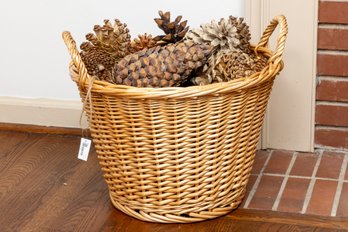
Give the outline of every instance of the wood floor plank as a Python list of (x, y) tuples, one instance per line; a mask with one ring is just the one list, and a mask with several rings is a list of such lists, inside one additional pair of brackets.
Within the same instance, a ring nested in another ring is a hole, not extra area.
[(147, 231), (155, 232), (198, 231), (206, 232), (215, 231), (326, 231), (348, 231), (348, 220), (344, 218), (334, 218), (281, 213), (279, 212), (239, 209), (223, 217), (198, 223), (186, 224), (164, 224), (144, 222), (128, 216), (113, 207), (108, 196), (108, 190), (98, 163), (95, 151), (92, 151), (87, 162), (77, 160), (77, 151), (79, 144), (79, 137), (54, 135), (44, 135), (13, 132), (0, 131), (0, 232), (27, 231), (55, 231), (59, 232), (72, 231), (94, 232), (105, 231), (134, 231), (138, 232)]
[(16, 160), (20, 158), (21, 158), (23, 152), (25, 152), (27, 148), (31, 146), (39, 140), (42, 136), (43, 135), (38, 135), (26, 133), (22, 133), (7, 131), (3, 132), (3, 130), (0, 134), (0, 170), (1, 174), (6, 172), (5, 168), (7, 168), (11, 166), (18, 161)]
[[(333, 232), (344, 231), (346, 230), (331, 229), (308, 225), (300, 225), (281, 223), (270, 223), (266, 221), (235, 220), (228, 217), (223, 217), (198, 223), (188, 224), (164, 224), (143, 222), (136, 220), (117, 212), (112, 215), (106, 224), (99, 231), (112, 232), (116, 231), (123, 232), (130, 232), (134, 231), (141, 232), (145, 231), (158, 232), (174, 232), (179, 231), (190, 232), (203, 231), (201, 232), (224, 231), (238, 231), (245, 232), (272, 231), (276, 232), (281, 231), (299, 231), (303, 232), (322, 231), (328, 231)], [(231, 214), (238, 212), (237, 210)]]
[(68, 162), (61, 154), (70, 150), (73, 143), (69, 143), (66, 138), (44, 136), (32, 147), (31, 147), (23, 154), (21, 159), (4, 173), (0, 178), (0, 186), (5, 185), (8, 191), (5, 197), (2, 197), (0, 204), (0, 209), (7, 205), (13, 206), (6, 211), (0, 211), (0, 225), (4, 222), (8, 223), (15, 229), (19, 229), (23, 224), (27, 223), (47, 198), (53, 195), (56, 189), (63, 185), (64, 179), (63, 170), (70, 170), (78, 164), (75, 162)]
[[(37, 208), (29, 222), (27, 222), (23, 229), (45, 228), (45, 227), (49, 226), (49, 228), (59, 228), (63, 225), (68, 226), (66, 225), (74, 224), (74, 218), (77, 217), (84, 216), (85, 211), (91, 208), (88, 202), (95, 202), (95, 192), (104, 191), (98, 196), (107, 194), (107, 187), (103, 180), (101, 171), (97, 168), (93, 168), (93, 166), (98, 166), (96, 158), (91, 157), (89, 162), (77, 161), (78, 165), (74, 166), (69, 170), (63, 168), (63, 165), (60, 165), (63, 179), (55, 188), (50, 189), (49, 193), (45, 194), (46, 198), (39, 208)], [(76, 155), (74, 154), (72, 159), (76, 159)], [(77, 203), (79, 207), (75, 207)]]
[[(3, 197), (9, 197), (11, 192), (17, 188), (20, 183), (23, 183), (23, 179), (27, 176), (28, 171), (33, 170), (32, 164), (39, 160), (40, 156), (38, 158), (33, 155), (27, 157), (26, 152), (32, 148), (34, 152), (37, 149), (36, 144), (42, 139), (42, 135), (41, 137), (35, 137), (27, 138), (27, 142), (20, 143), (14, 146), (12, 150), (5, 144), (1, 144), (1, 150), (4, 149), (0, 154), (4, 154), (1, 157), (0, 172), (0, 203), (4, 201)], [(10, 145), (12, 140), (9, 140)], [(4, 143), (4, 141), (1, 142)]]
[(82, 133), (86, 134), (90, 134), (89, 130), (87, 129), (82, 130), (81, 128), (71, 128), (63, 127), (47, 126), (33, 125), (27, 124), (7, 123), (1, 123), (0, 121), (0, 130), (3, 131), (22, 132), (29, 133), (48, 134), (69, 135), (81, 136)]
[(251, 210), (240, 209), (236, 213), (230, 214), (225, 217), (230, 218), (233, 220), (243, 220), (259, 222), (258, 221), (273, 223), (279, 223), (297, 225), (312, 226), (325, 228), (338, 229), (348, 229), (348, 218), (340, 217), (316, 217), (309, 215), (303, 215), (299, 214), (278, 212), (270, 211), (265, 211)]
[[(99, 172), (97, 173), (95, 172), (93, 176), (90, 177), (88, 181), (83, 188), (78, 189), (75, 194), (71, 197), (70, 202), (68, 207), (61, 211), (53, 224), (50, 226), (55, 229), (62, 229), (62, 231), (88, 231), (88, 228), (91, 228), (91, 224), (96, 223), (100, 219), (105, 220), (98, 213), (100, 209), (98, 211), (98, 203), (99, 199), (107, 200), (108, 192), (105, 184)], [(89, 187), (93, 185), (93, 188)]]

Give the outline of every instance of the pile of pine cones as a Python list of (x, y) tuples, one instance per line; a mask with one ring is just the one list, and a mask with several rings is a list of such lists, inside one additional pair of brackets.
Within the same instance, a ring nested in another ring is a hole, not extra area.
[(89, 74), (95, 76), (96, 79), (116, 84), (120, 84), (138, 87), (166, 87), (181, 86), (204, 85), (212, 83), (229, 81), (238, 78), (243, 78), (261, 70), (266, 64), (266, 58), (256, 56), (250, 49), (250, 38), (249, 27), (242, 19), (231, 16), (227, 19), (223, 19), (204, 24), (197, 29), (189, 30), (186, 20), (182, 22), (182, 16), (176, 17), (174, 21), (170, 20), (170, 12), (159, 11), (160, 18), (153, 19), (164, 34), (154, 37), (145, 33), (132, 40), (131, 39), (127, 25), (116, 19), (113, 24), (108, 20), (104, 20), (104, 26), (94, 25), (94, 32), (86, 35), (87, 41), (81, 44), (81, 56)]

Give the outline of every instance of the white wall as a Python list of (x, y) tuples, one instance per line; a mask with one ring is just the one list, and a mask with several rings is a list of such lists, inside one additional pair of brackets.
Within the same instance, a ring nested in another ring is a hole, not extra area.
[(28, 1), (22, 0), (2, 1), (0, 12), (0, 26), (1, 30), (0, 43), (0, 96), (27, 98), (38, 98), (72, 100), (79, 100), (76, 87), (69, 77), (68, 71), (69, 55), (61, 37), (62, 30), (70, 30), (79, 45), (84, 39), (84, 35), (92, 31), (93, 25), (102, 23), (103, 19), (112, 19), (116, 17), (127, 24), (133, 37), (141, 33), (147, 32), (155, 35), (160, 32), (152, 19), (158, 16), (158, 10), (171, 10), (173, 17), (179, 14), (183, 15), (183, 19), (188, 19), (188, 24), (191, 28), (200, 26), (199, 24), (230, 15), (243, 16), (244, 12), (243, 0), (217, 0), (213, 1), (207, 0), (194, 1), (184, 0), (160, 0), (140, 1), (130, 0), (126, 1), (86, 0), (63, 0), (55, 1), (33, 0)]

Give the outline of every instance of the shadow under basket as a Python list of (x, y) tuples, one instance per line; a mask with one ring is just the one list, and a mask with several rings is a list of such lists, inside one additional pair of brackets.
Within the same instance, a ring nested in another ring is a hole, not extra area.
[[(70, 72), (73, 80), (77, 83), (90, 125), (90, 130), (112, 203), (118, 209), (131, 216), (144, 221), (166, 223), (183, 223), (196, 222), (214, 218), (224, 215), (238, 207), (244, 197), (253, 162), (267, 104), (275, 76), (283, 69), (282, 57), (287, 33), (287, 24), (284, 16), (277, 16), (270, 23), (257, 46), (252, 47), (256, 54), (267, 57), (267, 64), (263, 70), (250, 76), (226, 82), (201, 86), (162, 88), (139, 88), (113, 84), (102, 81), (94, 80), (89, 76), (78, 52), (76, 45), (69, 32), (64, 32), (63, 37), (71, 55)], [(276, 50), (273, 52), (266, 48), (269, 38), (277, 26), (280, 25), (280, 32), (278, 36)]]

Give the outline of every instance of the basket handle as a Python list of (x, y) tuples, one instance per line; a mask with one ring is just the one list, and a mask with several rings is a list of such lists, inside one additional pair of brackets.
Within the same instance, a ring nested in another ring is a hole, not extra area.
[(77, 81), (80, 87), (80, 88), (84, 88), (83, 82), (84, 84), (88, 78), (89, 80), (89, 75), (80, 55), (77, 48), (76, 43), (69, 32), (68, 31), (64, 31), (62, 34), (63, 39), (68, 49), (72, 59), (72, 61), (77, 68), (79, 72), (79, 77)]
[(255, 52), (259, 47), (265, 47), (268, 45), (269, 39), (272, 34), (277, 26), (280, 25), (280, 32), (277, 38), (277, 42), (275, 52), (270, 58), (268, 62), (272, 62), (275, 64), (277, 64), (281, 62), (283, 53), (284, 52), (286, 37), (287, 37), (288, 29), (287, 21), (284, 15), (278, 15), (272, 19), (270, 23), (265, 30), (258, 44), (255, 48)]

